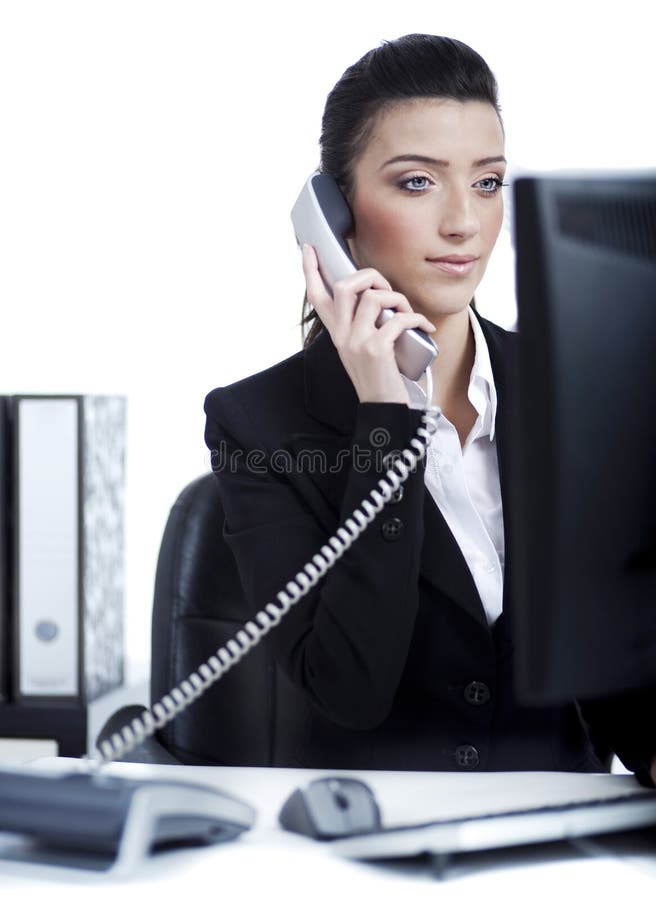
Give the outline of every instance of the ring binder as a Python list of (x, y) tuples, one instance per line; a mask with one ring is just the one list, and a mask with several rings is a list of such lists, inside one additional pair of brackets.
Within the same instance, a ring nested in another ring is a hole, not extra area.
[(124, 396), (70, 395), (0, 395), (0, 748), (5, 737), (56, 741), (59, 754), (74, 756), (87, 752), (88, 704), (123, 682), (123, 534), (126, 402)]
[(23, 396), (12, 397), (12, 485), (14, 497), (13, 534), (14, 701), (64, 697), (88, 702), (123, 682), (123, 503), (125, 440), (125, 398), (82, 395), (58, 396)]

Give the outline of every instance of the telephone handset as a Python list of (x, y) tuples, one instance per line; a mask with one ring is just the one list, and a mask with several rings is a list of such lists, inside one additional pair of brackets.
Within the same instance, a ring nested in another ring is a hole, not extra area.
[[(314, 247), (318, 257), (319, 269), (328, 292), (332, 295), (333, 285), (339, 280), (355, 272), (357, 268), (346, 243), (346, 236), (353, 227), (353, 218), (347, 202), (333, 177), (317, 171), (310, 176), (303, 187), (292, 210), (291, 218), (299, 247), (306, 243)], [(417, 327), (401, 333), (395, 344), (395, 354), (400, 373), (417, 382), (438, 355), (438, 348), (426, 332)], [(381, 325), (395, 314), (392, 309), (383, 309), (376, 324)]]
[[(222, 647), (169, 693), (120, 731), (103, 742), (94, 761), (99, 764), (119, 759), (183, 711), (244, 657), (332, 567), (388, 503), (398, 497), (398, 489), (418, 466), (437, 427), (440, 410), (428, 402), (415, 435), (370, 493), (304, 567), (277, 593), (276, 602), (269, 602)], [(315, 173), (306, 183), (294, 207), (292, 216), (299, 244), (310, 243), (317, 251), (321, 274), (328, 286), (356, 269), (344, 238), (352, 222), (349, 208), (335, 181), (325, 174)], [(439, 351), (426, 333), (418, 329), (411, 329), (402, 333), (395, 345), (398, 365), (402, 374), (416, 382), (426, 372), (428, 398), (433, 397), (430, 365)], [(383, 310), (384, 319), (395, 314), (390, 310)]]

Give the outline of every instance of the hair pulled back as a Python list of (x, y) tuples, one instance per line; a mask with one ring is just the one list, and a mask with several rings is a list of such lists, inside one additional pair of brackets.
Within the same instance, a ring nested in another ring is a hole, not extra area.
[[(490, 103), (501, 120), (496, 79), (484, 59), (469, 46), (455, 39), (427, 34), (409, 34), (376, 47), (347, 69), (328, 95), (323, 115), (320, 142), (320, 170), (333, 176), (348, 199), (354, 188), (354, 164), (364, 151), (379, 115), (386, 109), (408, 100), (436, 97), (461, 101), (480, 101)], [(301, 322), (305, 333), (304, 345), (309, 344), (324, 327), (305, 297)]]

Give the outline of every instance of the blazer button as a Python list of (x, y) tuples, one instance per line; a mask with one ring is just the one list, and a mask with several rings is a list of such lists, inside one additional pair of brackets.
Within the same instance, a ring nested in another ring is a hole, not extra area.
[(402, 500), (404, 491), (404, 485), (400, 485), (392, 494), (390, 498), (387, 502), (390, 504), (394, 504), (399, 502)]
[(473, 681), (464, 688), (464, 697), (467, 703), (477, 706), (483, 705), (489, 701), (491, 696), (490, 690), (486, 684), (478, 681)]
[(455, 759), (458, 766), (463, 769), (475, 769), (479, 764), (479, 754), (476, 748), (471, 745), (461, 745), (456, 748), (455, 755)]
[(381, 526), (381, 532), (384, 539), (388, 541), (395, 541), (400, 538), (404, 529), (404, 525), (400, 518), (393, 517), (384, 521)]

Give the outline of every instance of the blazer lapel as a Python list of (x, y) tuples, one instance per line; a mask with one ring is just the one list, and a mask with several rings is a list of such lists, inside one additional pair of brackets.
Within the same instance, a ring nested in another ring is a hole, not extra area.
[(430, 492), (425, 487), (424, 494), (424, 541), (422, 549), (420, 576), (426, 579), (441, 593), (446, 595), (486, 628), (488, 627), (483, 606), (471, 573), (460, 548)]
[[(513, 423), (517, 414), (516, 362), (517, 346), (517, 334), (503, 330), (484, 319), (478, 317), (488, 345), (498, 399), (496, 423), (496, 436), (506, 549), (512, 525), (514, 500), (512, 486), (513, 473), (516, 469), (512, 436)], [(508, 637), (512, 632), (513, 608), (512, 604), (513, 584), (513, 556), (506, 551), (505, 558), (503, 604), (503, 611), (497, 623), (497, 629)]]
[[(425, 533), (421, 573), (439, 590), (447, 594), (482, 625), (488, 628), (485, 612), (473, 578), (459, 546), (431, 495), (426, 490), (424, 511)], [(510, 428), (514, 412), (513, 354), (515, 349), (515, 337), (477, 315), (489, 349), (497, 394), (496, 441), (505, 534), (509, 534), (512, 507), (511, 496), (512, 448)], [(506, 553), (504, 581), (503, 613), (498, 621), (504, 632), (510, 627), (512, 562)]]

